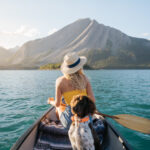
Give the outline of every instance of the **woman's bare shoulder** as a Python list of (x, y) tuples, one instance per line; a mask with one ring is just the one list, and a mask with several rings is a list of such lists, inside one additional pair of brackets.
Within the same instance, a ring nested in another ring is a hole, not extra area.
[(65, 81), (65, 77), (64, 76), (60, 76), (62, 77), (59, 77), (56, 79), (56, 83), (59, 84), (63, 83)]

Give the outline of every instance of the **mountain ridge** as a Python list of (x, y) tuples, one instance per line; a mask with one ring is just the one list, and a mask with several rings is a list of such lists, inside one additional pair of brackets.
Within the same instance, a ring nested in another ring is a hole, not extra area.
[(37, 68), (43, 65), (51, 63), (61, 63), (65, 54), (69, 52), (76, 51), (81, 55), (85, 55), (88, 59), (88, 65), (95, 69), (103, 68), (112, 67), (112, 68), (118, 65), (126, 66), (129, 65), (146, 65), (150, 64), (150, 41), (144, 39), (136, 38), (129, 36), (122, 32), (114, 28), (100, 24), (96, 20), (92, 20), (88, 18), (84, 19), (80, 19), (64, 27), (58, 31), (51, 35), (43, 38), (34, 40), (27, 42), (20, 47), (16, 52), (16, 53), (11, 56), (5, 65), (0, 63), (0, 68), (12, 68), (16, 69), (16, 68), (20, 69), (27, 68)]

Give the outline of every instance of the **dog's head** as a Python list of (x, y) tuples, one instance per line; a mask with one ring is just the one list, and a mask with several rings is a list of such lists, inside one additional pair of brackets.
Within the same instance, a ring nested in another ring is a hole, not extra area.
[(90, 114), (93, 115), (96, 109), (95, 103), (88, 97), (87, 96), (83, 96), (77, 95), (78, 96), (74, 96), (72, 100), (70, 106), (71, 104), (71, 109), (72, 113), (77, 115), (78, 117), (83, 118), (88, 115)]

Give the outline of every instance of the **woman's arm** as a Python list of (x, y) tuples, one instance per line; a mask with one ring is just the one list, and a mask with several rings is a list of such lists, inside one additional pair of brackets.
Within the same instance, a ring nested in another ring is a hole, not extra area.
[(56, 86), (55, 91), (55, 101), (49, 101), (50, 104), (56, 107), (59, 107), (60, 105), (60, 101), (62, 96), (61, 91), (61, 81), (59, 77), (56, 81), (56, 85), (54, 86)]
[(86, 77), (87, 83), (86, 90), (87, 92), (87, 96), (91, 98), (91, 99), (95, 104), (95, 99), (92, 89), (91, 85), (88, 79)]

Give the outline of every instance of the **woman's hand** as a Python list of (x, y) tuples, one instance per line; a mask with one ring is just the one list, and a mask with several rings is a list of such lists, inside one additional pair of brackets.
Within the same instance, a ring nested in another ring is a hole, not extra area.
[(55, 98), (51, 97), (49, 99), (48, 97), (47, 103), (50, 104), (54, 103), (54, 99)]

